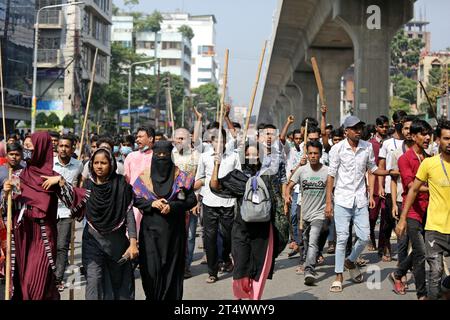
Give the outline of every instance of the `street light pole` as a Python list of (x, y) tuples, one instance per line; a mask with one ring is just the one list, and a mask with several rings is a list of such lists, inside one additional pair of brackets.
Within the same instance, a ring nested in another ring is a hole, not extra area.
[(130, 65), (128, 77), (128, 115), (130, 118), (130, 130), (132, 133), (133, 129), (131, 125), (131, 92), (132, 74), (132, 70), (133, 66), (141, 64), (153, 63), (156, 60), (154, 59), (150, 59), (152, 60), (147, 60), (133, 63)]
[(36, 95), (37, 75), (37, 67), (38, 45), (39, 23), (39, 18), (40, 12), (46, 9), (60, 8), (73, 5), (77, 5), (84, 4), (83, 0), (76, 2), (61, 4), (45, 6), (37, 10), (35, 29), (34, 40), (34, 52), (33, 73), (32, 96), (31, 124), (31, 132), (34, 133), (36, 124), (36, 115), (37, 99)]

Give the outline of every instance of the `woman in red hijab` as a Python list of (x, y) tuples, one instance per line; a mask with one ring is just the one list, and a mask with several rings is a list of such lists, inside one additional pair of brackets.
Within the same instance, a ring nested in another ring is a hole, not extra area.
[[(11, 251), (15, 257), (12, 262), (13, 289), (12, 296), (14, 300), (59, 300), (60, 296), (56, 286), (56, 282), (54, 273), (55, 267), (57, 228), (57, 210), (58, 198), (65, 203), (67, 207), (73, 209), (85, 198), (82, 190), (76, 191), (53, 171), (53, 154), (51, 137), (48, 132), (39, 132), (31, 135), (31, 142), (24, 146), (24, 152), (31, 154), (26, 168), (17, 173), (20, 181), (15, 188), (11, 180), (5, 182), (4, 191), (13, 193), (14, 204), (13, 211), (13, 242)], [(59, 183), (51, 187), (47, 183), (43, 183), (47, 178), (58, 179)], [(1, 203), (5, 208), (5, 195)]]

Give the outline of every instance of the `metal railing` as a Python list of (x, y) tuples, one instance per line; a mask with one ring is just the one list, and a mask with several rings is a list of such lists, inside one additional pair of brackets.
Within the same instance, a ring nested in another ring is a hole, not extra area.
[(46, 10), (41, 12), (39, 20), (39, 24), (42, 25), (61, 25), (62, 23), (62, 11), (60, 10)]
[(38, 53), (37, 62), (43, 64), (60, 64), (62, 59), (61, 58), (61, 54), (59, 49), (38, 49)]

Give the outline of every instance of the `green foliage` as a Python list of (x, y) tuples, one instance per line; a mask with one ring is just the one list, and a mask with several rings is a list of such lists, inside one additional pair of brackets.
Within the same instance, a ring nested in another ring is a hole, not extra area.
[(390, 104), (390, 117), (392, 117), (392, 114), (397, 111), (402, 110), (408, 113), (409, 111), (410, 113), (410, 106), (408, 102), (399, 98), (394, 96), (395, 97), (392, 97)]
[(208, 83), (203, 85), (197, 88), (193, 89), (192, 90), (192, 94), (195, 94), (194, 101), (193, 100), (194, 105), (197, 105), (201, 103), (207, 103), (209, 107), (215, 107), (220, 98), (218, 92), (218, 86), (212, 83)]
[(394, 89), (394, 96), (400, 97), (401, 99), (405, 99), (409, 101), (410, 105), (416, 102), (417, 90), (417, 82), (404, 76), (403, 74), (393, 75), (392, 79), (394, 86), (393, 91)]
[(155, 33), (160, 31), (161, 29), (161, 24), (163, 20), (163, 17), (160, 12), (159, 12), (155, 10), (152, 14), (145, 17), (141, 17), (135, 21), (135, 27), (136, 31), (150, 31)]
[(391, 43), (391, 64), (395, 71), (395, 72), (400, 73), (409, 78), (413, 77), (416, 73), (416, 72), (420, 57), (420, 53), (422, 49), (425, 45), (421, 39), (411, 39), (407, 37), (405, 33), (402, 28), (395, 36)]
[(61, 125), (61, 122), (59, 118), (56, 114), (52, 112), (52, 113), (49, 114), (47, 118), (47, 126), (51, 128), (55, 128)]
[(63, 119), (61, 124), (62, 124), (63, 127), (68, 129), (70, 128), (74, 128), (74, 119), (73, 115), (69, 114), (66, 114)]
[(195, 35), (191, 27), (187, 25), (183, 25), (179, 27), (178, 30), (182, 35), (190, 40), (192, 40), (192, 39)]
[(45, 127), (47, 123), (47, 115), (45, 113), (41, 112), (36, 115), (36, 126), (41, 127)]

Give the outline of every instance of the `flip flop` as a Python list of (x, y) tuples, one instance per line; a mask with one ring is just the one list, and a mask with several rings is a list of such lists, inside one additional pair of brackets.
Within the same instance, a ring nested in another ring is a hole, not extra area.
[(338, 281), (334, 281), (331, 286), (330, 288), (330, 292), (337, 293), (343, 292), (342, 291), (342, 282)]
[(396, 294), (401, 295), (405, 295), (406, 293), (405, 291), (405, 287), (402, 281), (400, 280), (395, 279), (394, 273), (392, 272), (391, 272), (388, 277), (389, 281), (393, 284), (393, 290)]

